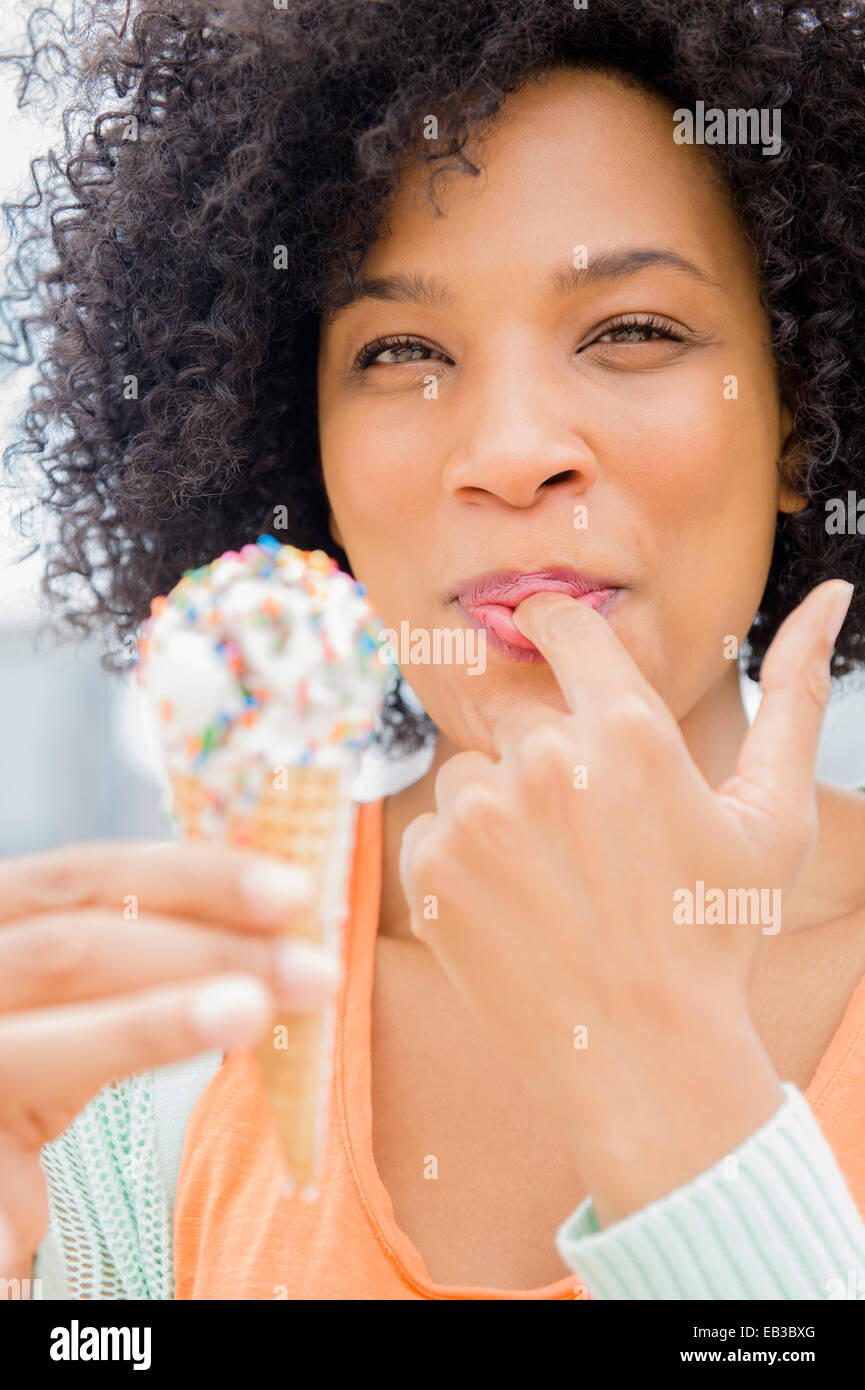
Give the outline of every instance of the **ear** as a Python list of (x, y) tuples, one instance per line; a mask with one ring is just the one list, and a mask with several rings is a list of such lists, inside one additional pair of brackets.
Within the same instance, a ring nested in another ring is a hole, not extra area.
[(782, 403), (781, 420), (783, 443), (781, 458), (779, 464), (781, 478), (780, 482), (778, 511), (788, 514), (801, 512), (807, 505), (807, 500), (799, 494), (796, 487), (799, 459), (799, 450), (793, 438), (793, 416), (786, 401)]

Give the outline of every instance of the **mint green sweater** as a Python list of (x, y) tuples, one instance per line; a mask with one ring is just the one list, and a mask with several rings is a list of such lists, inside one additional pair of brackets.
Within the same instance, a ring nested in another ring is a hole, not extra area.
[[(594, 1299), (821, 1299), (845, 1297), (850, 1287), (865, 1292), (865, 1226), (832, 1153), (800, 1089), (787, 1081), (781, 1107), (730, 1156), (666, 1196), (601, 1231), (589, 1196), (563, 1224), (557, 1235), (557, 1249)], [(103, 1088), (60, 1137), (42, 1150), (41, 1161), (47, 1180), (52, 1226), (37, 1254), (34, 1274), (43, 1281), (43, 1297), (149, 1300), (173, 1298), (172, 1237), (173, 1198), (188, 1116), (203, 1087), (221, 1063), (221, 1054), (212, 1054), (132, 1077)]]

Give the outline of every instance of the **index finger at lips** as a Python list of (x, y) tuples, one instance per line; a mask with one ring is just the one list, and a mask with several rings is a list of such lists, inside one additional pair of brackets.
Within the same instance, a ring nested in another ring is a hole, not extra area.
[(298, 866), (253, 853), (216, 845), (178, 843), (171, 853), (161, 851), (167, 847), (107, 841), (76, 844), (53, 850), (0, 860), (0, 924), (64, 907), (102, 906), (139, 912), (168, 913), (247, 929), (264, 931), (289, 930), (309, 903), (311, 884), (308, 875)]
[(543, 592), (529, 596), (513, 611), (513, 620), (519, 631), (532, 641), (550, 665), (571, 712), (588, 701), (596, 703), (609, 698), (610, 694), (631, 691), (641, 694), (654, 708), (659, 698), (605, 618), (584, 604), (562, 593)]

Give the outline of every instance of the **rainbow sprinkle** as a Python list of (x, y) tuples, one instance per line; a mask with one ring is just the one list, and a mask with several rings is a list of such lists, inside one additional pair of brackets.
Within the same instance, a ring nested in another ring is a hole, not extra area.
[[(346, 676), (330, 683), (324, 705), (313, 695), (307, 675), (298, 673), (291, 701), (302, 734), (295, 760), (302, 766), (316, 760), (322, 748), (341, 748), (357, 754), (375, 737), (375, 691), (383, 698), (388, 673), (380, 663), (379, 620), (368, 605), (366, 588), (341, 571), (334, 559), (322, 550), (304, 551), (281, 543), (276, 537), (265, 534), (215, 560), (186, 571), (170, 593), (154, 597), (138, 644), (136, 678), (146, 686), (149, 666), (157, 654), (155, 637), (167, 615), (176, 614), (175, 622), (212, 637), (212, 652), (230, 673), (239, 695), (240, 711), (219, 710), (204, 727), (183, 737), (180, 749), (195, 773), (207, 768), (215, 756), (228, 747), (235, 728), (252, 729), (277, 699), (259, 673), (247, 667), (242, 643), (231, 635), (246, 623), (250, 632), (261, 630), (274, 660), (286, 649), (298, 620), (297, 594), (305, 595), (301, 621), (307, 625), (320, 653), (322, 680), (328, 666), (347, 663)], [(223, 573), (227, 564), (238, 565), (238, 578), (266, 581), (274, 587), (248, 617), (223, 611), (222, 598), (235, 578)], [(345, 584), (346, 601), (358, 605), (349, 651), (342, 656), (333, 646), (325, 617), (334, 601), (332, 580)], [(241, 753), (234, 780), (236, 793), (252, 796), (250, 777), (259, 775), (258, 765), (245, 767)], [(158, 703), (159, 718), (167, 737), (178, 722), (173, 701), (163, 696)], [(342, 708), (334, 710), (328, 732), (327, 713), (335, 700)], [(213, 806), (225, 799), (214, 792)], [(302, 731), (308, 720), (309, 733), (304, 741)]]

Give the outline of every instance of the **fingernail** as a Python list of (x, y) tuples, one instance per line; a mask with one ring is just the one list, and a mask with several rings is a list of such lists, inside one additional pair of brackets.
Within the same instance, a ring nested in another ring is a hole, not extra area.
[(843, 624), (849, 608), (854, 588), (853, 584), (841, 580), (837, 589), (832, 592), (826, 601), (825, 616), (825, 635), (834, 644)]
[(280, 942), (277, 951), (277, 972), (280, 982), (280, 1000), (287, 1006), (299, 1010), (319, 1008), (331, 998), (341, 978), (341, 962), (336, 956), (309, 943), (295, 938)]
[(282, 913), (309, 905), (312, 897), (312, 878), (307, 870), (297, 866), (272, 862), (263, 859), (244, 870), (242, 878), (242, 891), (253, 910), (267, 917), (277, 916)]
[(237, 977), (216, 981), (203, 987), (197, 992), (192, 1001), (189, 1014), (192, 1025), (204, 1041), (210, 1044), (229, 1048), (253, 1044), (266, 1027), (271, 1011), (271, 1000), (262, 982), (248, 977)]

